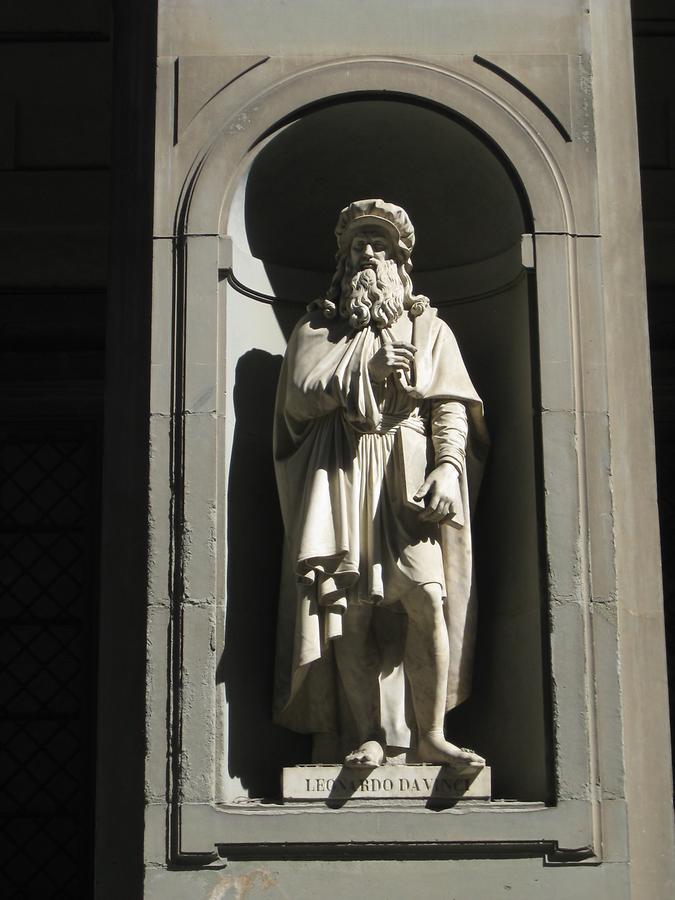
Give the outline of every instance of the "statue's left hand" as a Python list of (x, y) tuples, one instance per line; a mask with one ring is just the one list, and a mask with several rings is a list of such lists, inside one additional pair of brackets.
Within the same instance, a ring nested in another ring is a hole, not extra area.
[(449, 514), (457, 511), (455, 507), (459, 500), (458, 480), (459, 474), (455, 466), (450, 463), (443, 463), (433, 470), (416, 492), (414, 498), (417, 502), (427, 496), (428, 500), (425, 508), (420, 515), (420, 519), (431, 522), (439, 522), (446, 518)]

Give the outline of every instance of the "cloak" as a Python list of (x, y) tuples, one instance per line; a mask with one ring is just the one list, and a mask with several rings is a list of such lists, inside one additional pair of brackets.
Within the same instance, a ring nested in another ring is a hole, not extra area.
[[(301, 319), (290, 337), (278, 384), (274, 429), (274, 460), (285, 534), (278, 621), (274, 711), (276, 722), (298, 732), (333, 734), (340, 733), (340, 687), (332, 654), (332, 640), (340, 636), (342, 618), (350, 588), (359, 577), (350, 538), (359, 502), (354, 443), (360, 433), (376, 432), (382, 425), (382, 413), (368, 374), (368, 362), (381, 344), (379, 335), (370, 326), (356, 331), (343, 319), (327, 320), (321, 310), (314, 310)], [(466, 408), (469, 425), (465, 464), (459, 480), (462, 511), (439, 525), (446, 593), (445, 609), (450, 651), (446, 709), (452, 709), (469, 695), (476, 622), (476, 602), (471, 543), (471, 516), (489, 443), (481, 403), (466, 370), (453, 333), (429, 306), (413, 320), (412, 342), (417, 350), (411, 377), (401, 377), (399, 387), (414, 400), (460, 400)], [(402, 651), (385, 645), (383, 654), (392, 660), (381, 682), (382, 721), (390, 746), (407, 746)], [(408, 446), (413, 431), (401, 427), (398, 440), (402, 476), (415, 489), (425, 479), (426, 460)]]

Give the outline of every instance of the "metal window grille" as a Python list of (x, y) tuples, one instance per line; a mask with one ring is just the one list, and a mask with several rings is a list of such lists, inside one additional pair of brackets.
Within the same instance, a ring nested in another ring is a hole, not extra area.
[(76, 898), (90, 895), (93, 828), (94, 705), (95, 693), (96, 558), (98, 451), (95, 433), (77, 426), (69, 432), (60, 424), (58, 434), (3, 434), (0, 449), (0, 654), (2, 669), (0, 684), (0, 833), (4, 850), (5, 898)]

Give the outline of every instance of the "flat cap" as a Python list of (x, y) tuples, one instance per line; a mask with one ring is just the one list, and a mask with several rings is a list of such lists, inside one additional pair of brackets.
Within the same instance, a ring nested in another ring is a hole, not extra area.
[(406, 212), (400, 207), (379, 199), (368, 199), (353, 202), (341, 211), (335, 231), (339, 250), (346, 251), (355, 231), (370, 227), (379, 227), (388, 232), (403, 255), (405, 259), (409, 258), (415, 242), (414, 228)]

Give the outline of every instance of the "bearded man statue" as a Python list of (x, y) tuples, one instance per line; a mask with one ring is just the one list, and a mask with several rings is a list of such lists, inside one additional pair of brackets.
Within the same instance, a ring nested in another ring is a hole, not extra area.
[(326, 296), (311, 304), (290, 338), (279, 381), (275, 417), (275, 467), (285, 531), (275, 687), (275, 721), (289, 728), (314, 735), (314, 762), (372, 767), (395, 761), (447, 764), (463, 771), (480, 769), (485, 761), (474, 752), (456, 746), (444, 736), (444, 713), (468, 697), (476, 622), (470, 517), (488, 443), (481, 402), (468, 376), (452, 333), (423, 296), (414, 295), (410, 276), (414, 229), (404, 209), (376, 198), (355, 202), (342, 211), (336, 228), (338, 265)]

